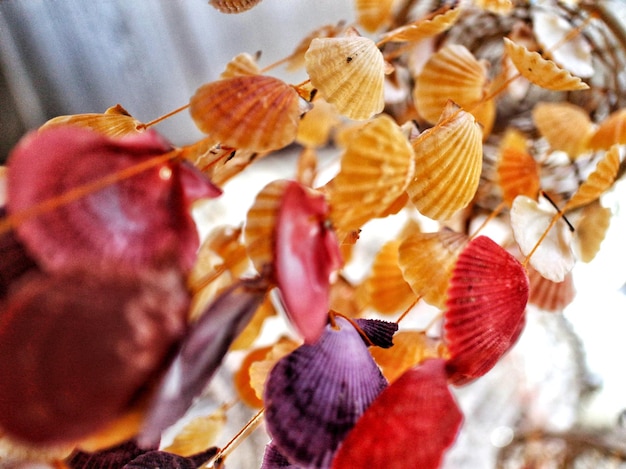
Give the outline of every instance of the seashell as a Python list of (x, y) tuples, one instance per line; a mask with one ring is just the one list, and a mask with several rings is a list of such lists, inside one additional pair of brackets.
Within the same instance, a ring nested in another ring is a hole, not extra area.
[[(576, 262), (571, 248), (572, 234), (565, 223), (557, 223), (561, 215), (555, 212), (551, 206), (541, 205), (526, 196), (520, 195), (514, 201), (510, 212), (511, 226), (514, 237), (523, 255), (528, 256), (532, 253), (529, 262), (544, 277), (555, 282), (562, 282), (565, 276), (573, 267)], [(537, 247), (537, 244), (545, 234), (545, 237)]]
[(513, 4), (512, 0), (474, 0), (474, 4), (478, 7), (490, 12), (498, 14), (503, 15), (507, 14), (511, 12), (513, 8)]
[(514, 42), (507, 38), (503, 38), (506, 53), (517, 69), (520, 74), (534, 84), (546, 89), (556, 91), (568, 91), (589, 89), (589, 86), (579, 78), (573, 75), (569, 72), (561, 68), (553, 61), (543, 58), (539, 53), (530, 51), (525, 47)]
[(429, 358), (440, 358), (443, 352), (442, 348), (442, 344), (438, 341), (429, 337), (422, 331), (404, 331), (397, 332), (394, 336), (394, 346), (388, 349), (376, 348), (371, 348), (371, 353), (375, 361), (381, 368), (383, 374), (391, 384), (409, 369), (418, 365)]
[(67, 462), (68, 466), (72, 469), (79, 469), (114, 468), (116, 467), (121, 468), (127, 463), (146, 452), (146, 450), (139, 448), (134, 441), (127, 441), (98, 452), (77, 452), (71, 456)]
[(562, 312), (573, 300), (575, 296), (575, 291), (572, 273), (566, 274), (562, 282), (554, 282), (545, 278), (531, 267), (528, 270), (530, 290), (529, 303), (534, 305), (542, 310), (550, 312)]
[(445, 305), (447, 292), (453, 269), (459, 254), (465, 246), (468, 240), (466, 235), (446, 229), (433, 233), (415, 233), (405, 238), (399, 247), (399, 264), (405, 279), (416, 294), (430, 304), (442, 309)]
[(416, 295), (404, 278), (399, 265), (399, 256), (398, 249), (400, 245), (400, 241), (391, 241), (384, 244), (376, 256), (372, 266), (370, 275), (366, 280), (366, 287), (370, 305), (379, 312), (383, 314), (392, 314), (406, 310), (416, 299)]
[(620, 165), (619, 147), (616, 145), (611, 148), (598, 163), (595, 169), (580, 186), (576, 192), (567, 203), (563, 210), (566, 211), (583, 206), (597, 199), (614, 184)]
[(393, 337), (398, 329), (398, 323), (375, 319), (370, 319), (358, 318), (353, 320), (355, 325), (358, 327), (360, 333), (365, 336), (363, 338), (367, 345), (372, 345), (381, 348), (386, 349), (393, 346)]
[(252, 8), (261, 2), (261, 0), (210, 0), (209, 2), (214, 8), (223, 13), (230, 14), (241, 13), (246, 11)]
[(222, 432), (227, 422), (226, 412), (228, 405), (222, 405), (210, 414), (206, 415), (194, 416), (190, 421), (186, 422), (182, 429), (175, 434), (172, 442), (167, 445), (162, 451), (185, 457), (193, 457), (199, 453), (203, 453), (215, 443)]
[(440, 467), (445, 451), (455, 440), (463, 419), (462, 413), (447, 385), (445, 363), (442, 359), (432, 359), (425, 362), (421, 366), (410, 369), (383, 391), (357, 422), (342, 444), (332, 464), (332, 469), (355, 468), (380, 468), (391, 467), (390, 462), (399, 462), (397, 467), (431, 469)]
[(403, 193), (413, 173), (414, 165), (414, 155), (411, 146), (398, 125), (388, 115), (380, 115), (356, 130), (348, 141), (346, 149), (341, 158), (341, 169), (332, 182), (328, 192), (332, 220), (339, 234), (339, 238), (343, 239), (347, 233), (358, 229), (367, 221), (383, 214)]
[(250, 381), (250, 386), (254, 391), (257, 398), (262, 402), (265, 385), (270, 372), (278, 361), (282, 358), (295, 350), (300, 344), (288, 338), (282, 337), (275, 344), (271, 346), (270, 350), (263, 360), (257, 361), (251, 364), (249, 369)]
[(246, 405), (252, 408), (259, 408), (263, 407), (263, 402), (256, 392), (251, 383), (251, 378), (250, 371), (252, 364), (263, 361), (274, 346), (270, 345), (268, 346), (253, 349), (248, 352), (243, 359), (239, 368), (233, 377), (234, 386), (238, 396)]
[(299, 69), (305, 65), (305, 55), (310, 46), (312, 40), (318, 38), (330, 38), (337, 37), (345, 28), (345, 21), (341, 21), (334, 25), (325, 25), (314, 30), (303, 39), (300, 42), (292, 53), (288, 58), (287, 70), (292, 71)]
[[(489, 106), (493, 107), (493, 103), (488, 105), (483, 103), (489, 87), (486, 68), (484, 64), (476, 59), (465, 46), (455, 44), (444, 47), (431, 56), (416, 79), (413, 96), (418, 113), (429, 123), (434, 124), (438, 122), (442, 113), (451, 100), (476, 117), (485, 129), (491, 129), (496, 112), (489, 112)], [(486, 106), (478, 112), (480, 105)], [(490, 121), (483, 119), (491, 117)]]
[(446, 363), (450, 381), (456, 385), (466, 384), (488, 372), (507, 351), (514, 345), (523, 329), (525, 322), (525, 311), (529, 294), (528, 278), (524, 268), (514, 257), (489, 238), (480, 236), (471, 241), (459, 256), (450, 284), (448, 292), (447, 308), (444, 314), (444, 340), (448, 348), (449, 358)]
[(381, 112), (384, 107), (383, 85), (386, 66), (382, 54), (375, 44), (371, 39), (355, 35), (350, 35), (345, 37), (335, 38), (316, 38), (311, 41), (310, 46), (305, 55), (305, 66), (311, 82), (325, 100), (335, 105), (339, 113), (349, 118), (357, 120), (366, 120)]
[(453, 9), (448, 9), (442, 12), (436, 12), (432, 15), (426, 17), (399, 27), (382, 35), (379, 44), (383, 44), (387, 42), (416, 42), (426, 38), (433, 37), (444, 32), (454, 25), (459, 17), (462, 10), (461, 8), (455, 8)]
[(260, 75), (261, 71), (257, 62), (258, 56), (255, 57), (247, 53), (240, 53), (231, 60), (226, 66), (225, 70), (220, 75), (220, 79), (226, 79), (241, 76), (247, 76)]
[(328, 144), (331, 131), (338, 126), (341, 122), (340, 118), (334, 106), (321, 99), (317, 99), (313, 104), (313, 108), (303, 116), (299, 125), (296, 140), (299, 144), (308, 147), (321, 147)]
[(274, 443), (270, 442), (265, 449), (264, 455), (261, 467), (261, 469), (300, 469), (300, 466), (291, 464), (284, 455), (282, 455)]
[(424, 216), (437, 220), (448, 220), (455, 212), (467, 206), (475, 195), (478, 185), (482, 168), (482, 138), (480, 128), (472, 115), (458, 108), (450, 101), (436, 126), (424, 132), (411, 142), (416, 156), (416, 169), (412, 180), (406, 189), (413, 204)]
[(327, 326), (319, 341), (313, 344), (305, 344), (277, 362), (271, 372), (265, 387), (264, 399), (266, 406), (265, 414), (266, 428), (278, 450), (293, 464), (314, 468), (329, 467), (335, 452), (346, 435), (365, 410), (385, 387), (387, 383), (371, 356), (360, 335), (346, 319), (337, 316), (335, 326)]
[(149, 451), (137, 457), (123, 466), (123, 469), (142, 469), (157, 468), (180, 469), (196, 469), (218, 454), (220, 448), (212, 447), (200, 453), (196, 454), (191, 457), (185, 457), (163, 451)]
[(552, 150), (564, 151), (573, 159), (584, 153), (589, 151), (589, 142), (595, 130), (593, 125), (587, 113), (580, 107), (568, 102), (553, 103), (549, 102), (541, 102), (536, 104), (532, 111), (533, 119), (538, 130), (548, 142)]
[(296, 169), (296, 174), (295, 179), (304, 186), (309, 187), (313, 186), (317, 178), (318, 158), (318, 154), (315, 148), (305, 146), (299, 154)]
[(576, 229), (575, 246), (579, 259), (584, 262), (591, 262), (599, 251), (600, 246), (606, 235), (612, 215), (611, 209), (601, 206), (597, 200), (584, 207), (581, 216), (576, 225)]
[(598, 127), (589, 142), (589, 147), (593, 150), (607, 150), (616, 144), (626, 144), (626, 109), (620, 109), (609, 115)]
[(72, 125), (88, 128), (95, 131), (112, 138), (116, 138), (145, 131), (146, 125), (132, 117), (120, 104), (109, 108), (102, 114), (81, 114), (61, 116), (56, 117), (49, 120), (38, 129), (42, 130), (57, 126)]
[(299, 119), (302, 113), (298, 94), (294, 88), (281, 80), (273, 77), (260, 75), (247, 75), (220, 80), (202, 85), (190, 99), (190, 113), (197, 127), (211, 138), (226, 146), (260, 152), (264, 152), (279, 149), (293, 142), (296, 136)]
[(394, 1), (395, 0), (356, 0), (355, 5), (357, 20), (360, 25), (368, 32), (374, 32), (390, 22)]
[(540, 183), (539, 166), (533, 157), (527, 152), (527, 142), (525, 137), (519, 132), (513, 129), (509, 129), (505, 134), (500, 144), (499, 152), (496, 167), (499, 185), (502, 191), (504, 201), (510, 208), (516, 196), (521, 195), (536, 199), (540, 189)]

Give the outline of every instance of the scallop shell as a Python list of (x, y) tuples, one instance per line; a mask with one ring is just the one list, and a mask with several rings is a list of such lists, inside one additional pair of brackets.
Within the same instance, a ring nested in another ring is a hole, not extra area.
[(411, 288), (404, 279), (398, 263), (399, 259), (398, 249), (400, 244), (400, 241), (391, 241), (384, 244), (375, 258), (371, 269), (371, 273), (366, 282), (366, 288), (370, 305), (379, 312), (383, 314), (392, 314), (403, 311), (407, 308), (416, 300), (416, 296)]
[(261, 0), (210, 0), (209, 3), (220, 12), (229, 14), (240, 13), (244, 12), (252, 8), (261, 2)]
[(626, 144), (626, 109), (621, 109), (609, 115), (599, 126), (589, 142), (590, 148), (594, 150), (607, 149), (616, 144)]
[(309, 467), (328, 467), (338, 446), (365, 410), (385, 387), (387, 383), (371, 356), (359, 333), (345, 318), (337, 317), (335, 327), (328, 325), (318, 343), (303, 345), (276, 363), (266, 383), (264, 395), (266, 428), (277, 448), (293, 464)]
[(404, 277), (416, 294), (430, 304), (440, 308), (445, 306), (447, 291), (454, 266), (458, 256), (468, 240), (467, 236), (444, 228), (441, 232), (429, 233), (416, 233), (406, 238), (399, 247), (399, 263)]
[(414, 155), (411, 146), (398, 125), (388, 116), (383, 114), (364, 125), (353, 134), (341, 159), (341, 170), (332, 181), (328, 192), (331, 209), (331, 218), (343, 240), (341, 235), (360, 228), (364, 223), (384, 213), (390, 205), (402, 195), (413, 172), (414, 164)]
[(273, 442), (270, 442), (265, 448), (262, 464), (260, 469), (300, 469), (300, 466), (296, 465), (290, 463), (285, 456), (281, 453)]
[(427, 17), (399, 27), (381, 36), (380, 43), (393, 42), (415, 42), (427, 38), (435, 36), (448, 30), (458, 19), (462, 10), (461, 8), (448, 9), (443, 12), (437, 12), (433, 15)]
[(398, 462), (396, 467), (432, 469), (440, 467), (446, 449), (452, 445), (461, 426), (463, 415), (447, 385), (444, 359), (432, 359), (425, 362), (421, 366), (410, 369), (381, 393), (358, 421), (341, 446), (333, 463), (332, 469), (357, 468), (385, 468), (392, 467), (389, 461)]
[(416, 79), (413, 96), (418, 113), (431, 124), (438, 122), (442, 113), (450, 100), (474, 115), (485, 128), (491, 129), (495, 112), (491, 116), (491, 121), (478, 119), (480, 117), (489, 117), (488, 108), (480, 109), (481, 113), (477, 112), (479, 106), (487, 94), (488, 86), (487, 70), (484, 64), (476, 59), (465, 46), (455, 44), (444, 47), (431, 56)]
[(390, 22), (394, 0), (356, 0), (355, 6), (358, 23), (368, 32), (375, 32), (383, 26)]
[(233, 377), (235, 390), (236, 390), (239, 398), (248, 406), (252, 408), (259, 408), (263, 407), (263, 401), (257, 394), (251, 383), (251, 378), (250, 371), (252, 364), (262, 362), (267, 356), (272, 349), (273, 345), (257, 348), (248, 351), (243, 359), (239, 368)]
[(581, 185), (576, 192), (564, 207), (564, 211), (571, 210), (587, 204), (597, 199), (614, 184), (620, 165), (619, 147), (616, 145), (611, 148), (599, 162), (595, 169)]
[(562, 282), (553, 282), (545, 278), (534, 269), (530, 267), (528, 270), (530, 289), (529, 303), (534, 305), (543, 311), (554, 312), (562, 312), (573, 300), (575, 296), (575, 289), (571, 272), (567, 274)]
[(509, 13), (513, 8), (513, 4), (512, 0), (475, 0), (474, 3), (478, 7), (493, 13), (504, 15)]
[(609, 208), (602, 207), (597, 200), (584, 208), (580, 219), (576, 225), (576, 231), (575, 246), (580, 260), (584, 262), (591, 262), (599, 251), (601, 244), (605, 237), (610, 224), (612, 213)]
[(82, 114), (59, 116), (49, 120), (38, 129), (41, 130), (61, 125), (75, 125), (88, 128), (95, 131), (112, 138), (121, 137), (143, 131), (147, 127), (142, 123), (133, 117), (119, 104), (109, 108), (102, 114)]
[(241, 53), (236, 56), (227, 64), (225, 70), (220, 74), (220, 79), (225, 79), (240, 76), (248, 76), (259, 75), (261, 72), (257, 62), (257, 58), (247, 53)]
[(146, 452), (146, 450), (140, 448), (132, 441), (127, 441), (98, 452), (84, 452), (78, 451), (70, 457), (67, 463), (72, 469), (85, 469), (122, 467), (127, 463), (131, 461), (135, 458)]
[(416, 173), (406, 189), (412, 202), (423, 215), (436, 220), (447, 220), (457, 211), (467, 206), (475, 195), (478, 185), (482, 168), (482, 137), (480, 127), (471, 114), (457, 108), (453, 103), (449, 103), (436, 126), (424, 132), (412, 142), (416, 157)]
[(501, 142), (497, 162), (497, 169), (498, 181), (503, 194), (503, 199), (507, 206), (511, 206), (516, 196), (521, 195), (536, 199), (540, 186), (539, 166), (532, 156), (527, 152), (527, 142), (525, 137), (518, 131), (510, 129), (505, 134)]
[(589, 86), (579, 78), (574, 76), (569, 72), (561, 68), (555, 63), (542, 57), (539, 53), (530, 51), (525, 47), (514, 42), (507, 38), (504, 38), (505, 51), (510, 58), (520, 74), (534, 84), (546, 89), (556, 91), (563, 91), (582, 90), (589, 89)]
[(467, 383), (483, 375), (493, 367), (497, 362), (516, 342), (524, 326), (525, 320), (525, 311), (529, 294), (528, 278), (524, 268), (514, 257), (489, 238), (480, 236), (471, 241), (460, 255), (455, 267), (448, 292), (447, 308), (444, 314), (444, 339), (450, 355), (446, 365), (452, 383), (458, 385)]
[(250, 381), (250, 385), (253, 389), (257, 398), (262, 401), (266, 381), (269, 374), (278, 361), (298, 348), (300, 344), (288, 338), (282, 337), (276, 343), (271, 346), (271, 350), (267, 353), (264, 359), (251, 364), (249, 369)]
[(305, 55), (310, 46), (312, 40), (318, 38), (328, 38), (337, 37), (345, 28), (345, 21), (341, 21), (334, 25), (325, 25), (314, 30), (303, 39), (299, 43), (288, 59), (287, 71), (293, 71), (305, 65)]
[(533, 119), (538, 130), (548, 142), (553, 150), (566, 152), (573, 159), (581, 154), (589, 151), (589, 143), (595, 129), (587, 113), (581, 108), (571, 103), (565, 102), (554, 103), (550, 102), (537, 103), (532, 111)]
[[(179, 431), (177, 431), (172, 442), (167, 445), (162, 451), (185, 457), (192, 457), (204, 451), (213, 446), (221, 434), (227, 422), (226, 412), (228, 405), (222, 405), (208, 415), (195, 415), (190, 421), (186, 422), (183, 428)], [(145, 466), (140, 466), (136, 469), (145, 469)], [(195, 465), (189, 469), (197, 469)], [(168, 465), (167, 467), (174, 469), (173, 467)]]
[(383, 85), (386, 65), (381, 52), (371, 39), (355, 35), (351, 35), (340, 38), (316, 38), (311, 41), (310, 46), (305, 55), (305, 65), (312, 84), (328, 102), (335, 105), (339, 113), (349, 118), (357, 120), (365, 120), (381, 112), (384, 107)]
[(334, 106), (321, 99), (317, 99), (313, 104), (313, 108), (303, 116), (299, 125), (296, 141), (302, 145), (308, 147), (320, 147), (328, 144), (331, 131), (341, 123), (340, 117), (337, 112)]
[(275, 150), (292, 143), (295, 139), (301, 112), (299, 95), (293, 87), (276, 78), (262, 75), (246, 75), (215, 81), (201, 86), (190, 99), (190, 113), (197, 127), (211, 138), (226, 146), (260, 152)]

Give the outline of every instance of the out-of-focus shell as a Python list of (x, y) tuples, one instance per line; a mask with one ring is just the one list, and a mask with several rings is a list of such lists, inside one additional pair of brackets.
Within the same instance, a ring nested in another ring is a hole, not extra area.
[[(214, 445), (221, 434), (227, 422), (226, 410), (228, 405), (222, 405), (210, 414), (196, 416), (184, 425), (182, 429), (175, 434), (173, 441), (162, 451), (185, 457), (190, 457), (205, 451)], [(183, 466), (168, 466), (172, 469), (187, 469)], [(146, 466), (140, 466), (135, 469), (142, 469)], [(133, 469), (133, 465), (128, 468)]]
[(256, 397), (262, 401), (265, 384), (270, 372), (278, 360), (294, 351), (300, 344), (291, 339), (282, 337), (276, 343), (272, 345), (270, 350), (265, 356), (263, 360), (256, 361), (250, 365), (249, 373), (250, 377), (250, 386), (254, 389)]
[(260, 0), (210, 0), (209, 3), (220, 12), (229, 14), (240, 13), (244, 12), (252, 8), (262, 1)]
[(398, 249), (400, 245), (400, 241), (389, 241), (383, 245), (381, 249), (375, 257), (369, 276), (366, 281), (366, 288), (370, 305), (379, 312), (383, 314), (392, 314), (403, 311), (411, 305), (416, 299), (416, 295), (404, 278), (399, 266), (399, 258)]
[(357, 330), (344, 318), (336, 317), (336, 326), (328, 326), (318, 342), (303, 345), (290, 354), (278, 361), (270, 373), (264, 393), (266, 429), (279, 450), (290, 462), (307, 467), (329, 467), (335, 452), (347, 433), (371, 403), (388, 384), (385, 380)]
[(459, 254), (469, 238), (465, 235), (448, 229), (444, 229), (438, 232), (430, 233), (415, 233), (404, 239), (399, 248), (399, 263), (404, 277), (415, 293), (430, 304), (442, 309), (445, 305), (447, 291), (454, 266)]
[(503, 200), (510, 207), (517, 195), (525, 195), (534, 199), (536, 198), (540, 188), (539, 167), (533, 157), (527, 152), (527, 142), (525, 136), (518, 131), (510, 128), (505, 134), (501, 142), (497, 162), (497, 168), (498, 181), (503, 194)]
[(536, 85), (549, 90), (558, 91), (584, 90), (590, 87), (579, 78), (573, 75), (569, 72), (560, 68), (557, 64), (550, 60), (543, 58), (539, 53), (530, 51), (525, 47), (514, 42), (507, 38), (504, 38), (505, 51), (521, 75)]
[(597, 199), (608, 189), (612, 186), (618, 172), (620, 163), (619, 148), (616, 144), (604, 156), (597, 165), (595, 169), (581, 185), (576, 192), (564, 207), (564, 211), (570, 210), (587, 204)]
[(388, 468), (392, 467), (432, 469), (440, 468), (444, 453), (454, 441), (463, 419), (461, 411), (447, 385), (444, 359), (432, 359), (419, 366), (409, 370), (383, 391), (362, 416), (343, 442), (332, 465), (332, 469), (359, 468)]
[(201, 86), (190, 99), (190, 113), (198, 128), (210, 137), (224, 145), (239, 149), (244, 149), (261, 152), (274, 150), (284, 147), (295, 140), (299, 119), (301, 114), (300, 99), (295, 89), (281, 80), (273, 77), (260, 75), (246, 75), (215, 81)]
[(534, 305), (543, 311), (554, 312), (560, 312), (573, 301), (576, 293), (571, 272), (567, 274), (562, 282), (553, 282), (545, 278), (534, 269), (531, 266), (528, 270), (530, 289), (529, 303)]
[(434, 14), (405, 25), (399, 27), (381, 36), (380, 43), (393, 42), (415, 42), (426, 38), (435, 36), (449, 29), (457, 20), (461, 12), (461, 8), (449, 9), (443, 12), (437, 12)]
[(590, 140), (589, 145), (592, 150), (607, 149), (616, 144), (626, 144), (626, 109), (621, 109), (609, 115), (598, 127), (596, 131)]
[(356, 0), (355, 6), (358, 23), (368, 32), (375, 32), (390, 21), (394, 0)]
[(257, 58), (247, 53), (240, 53), (231, 60), (226, 66), (225, 70), (221, 73), (220, 78), (223, 79), (232, 78), (238, 76), (248, 76), (260, 74), (260, 69), (257, 63)]
[(110, 137), (122, 137), (126, 135), (137, 133), (146, 129), (145, 125), (130, 115), (120, 104), (109, 108), (102, 114), (81, 114), (60, 116), (50, 119), (39, 128), (41, 130), (52, 127), (62, 125), (76, 125), (88, 128)]
[(424, 132), (411, 143), (415, 152), (416, 163), (415, 174), (408, 186), (407, 191), (413, 203), (422, 214), (432, 219), (441, 220), (449, 219), (455, 212), (467, 206), (475, 195), (478, 185), (482, 168), (482, 136), (480, 128), (471, 114), (459, 109), (450, 101), (436, 126)]
[(601, 206), (599, 202), (595, 201), (584, 208), (581, 216), (576, 225), (576, 229), (575, 246), (580, 260), (584, 262), (591, 262), (599, 251), (600, 246), (606, 235), (612, 215), (611, 209)]
[(388, 116), (383, 114), (359, 128), (353, 135), (341, 159), (341, 170), (331, 182), (328, 192), (331, 211), (331, 218), (339, 234), (340, 241), (344, 238), (345, 234), (358, 229), (366, 222), (384, 213), (390, 205), (402, 195), (413, 173), (414, 165), (414, 154), (410, 144), (398, 125)]
[(452, 383), (459, 385), (467, 383), (489, 371), (517, 340), (525, 323), (525, 310), (529, 293), (529, 283), (524, 267), (510, 254), (486, 236), (479, 236), (471, 241), (460, 255), (454, 270), (448, 294), (447, 309), (444, 315), (444, 339), (450, 355), (446, 365)]
[(305, 54), (309, 48), (312, 40), (318, 38), (326, 38), (337, 37), (345, 28), (345, 21), (341, 21), (334, 25), (325, 25), (314, 30), (304, 38), (300, 42), (292, 53), (288, 58), (287, 70), (292, 71), (296, 70), (305, 65)]
[(331, 104), (322, 99), (317, 99), (313, 104), (313, 108), (304, 115), (301, 120), (298, 129), (296, 141), (304, 146), (311, 147), (320, 147), (327, 144), (329, 140), (330, 132), (339, 125), (341, 121), (335, 107)]
[(553, 150), (564, 151), (573, 159), (589, 150), (589, 142), (595, 131), (594, 127), (587, 113), (580, 107), (568, 102), (543, 102), (535, 105), (532, 112), (534, 122), (541, 135), (547, 140)]
[(375, 44), (371, 39), (352, 34), (341, 38), (316, 38), (311, 41), (310, 46), (305, 55), (305, 64), (307, 72), (313, 85), (327, 101), (335, 105), (339, 113), (349, 118), (357, 120), (365, 120), (383, 111), (384, 105), (383, 87), (386, 66), (382, 54)]
[(513, 4), (512, 0), (474, 0), (474, 4), (479, 7), (490, 12), (498, 14), (506, 14), (510, 12), (513, 8)]
[(472, 113), (483, 126), (487, 135), (493, 124), (494, 112), (489, 112), (489, 106), (493, 107), (493, 102), (478, 107), (486, 96), (489, 86), (486, 67), (482, 62), (477, 60), (465, 46), (454, 44), (444, 47), (431, 56), (417, 77), (413, 93), (414, 102), (419, 114), (431, 124), (438, 122), (443, 111), (451, 100), (468, 112)]
[(243, 330), (232, 343), (230, 349), (233, 350), (248, 350), (259, 336), (266, 319), (277, 315), (276, 309), (268, 295), (263, 303), (259, 307), (254, 314), (250, 321)]
[(252, 408), (261, 408), (263, 405), (263, 401), (257, 394), (251, 383), (251, 378), (250, 371), (252, 364), (263, 361), (274, 347), (270, 345), (264, 347), (256, 348), (249, 351), (243, 359), (239, 368), (233, 377), (235, 389), (240, 399), (247, 405)]

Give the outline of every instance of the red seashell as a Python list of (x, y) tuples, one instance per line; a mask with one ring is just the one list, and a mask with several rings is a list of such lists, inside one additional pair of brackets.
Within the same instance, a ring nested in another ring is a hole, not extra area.
[(447, 365), (450, 381), (454, 384), (459, 385), (467, 383), (489, 371), (517, 340), (524, 326), (525, 320), (525, 310), (529, 295), (529, 281), (523, 266), (510, 254), (492, 240), (483, 236), (479, 236), (470, 242), (460, 255), (453, 273), (448, 292), (447, 309), (444, 315), (444, 337), (450, 356)]
[(438, 468), (445, 451), (454, 441), (463, 419), (462, 415), (448, 387), (444, 359), (431, 359), (417, 367), (410, 369), (383, 391), (364, 413), (342, 443), (333, 462), (332, 469), (357, 468), (370, 468), (403, 469), (407, 468), (434, 469)]

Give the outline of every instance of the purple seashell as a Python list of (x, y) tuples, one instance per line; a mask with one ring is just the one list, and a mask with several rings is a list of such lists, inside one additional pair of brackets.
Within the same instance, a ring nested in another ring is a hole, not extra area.
[(354, 319), (354, 321), (367, 337), (371, 343), (371, 345), (377, 346), (383, 348), (390, 348), (393, 344), (393, 336), (398, 329), (398, 323), (375, 319), (364, 319)]
[(387, 384), (361, 336), (348, 320), (337, 316), (335, 326), (327, 325), (319, 341), (313, 344), (305, 344), (277, 362), (270, 374), (265, 387), (266, 419), (267, 429), (279, 451), (292, 463), (309, 468), (324, 468), (330, 465), (335, 451), (358, 419)]
[(147, 451), (140, 448), (132, 441), (127, 441), (120, 444), (102, 451), (94, 452), (96, 453), (78, 452), (74, 453), (66, 463), (70, 469), (117, 469), (141, 455)]
[(279, 450), (273, 442), (271, 442), (266, 446), (263, 460), (262, 465), (260, 469), (301, 469), (301, 467), (290, 463), (285, 456), (281, 454)]
[(185, 457), (162, 451), (149, 451), (137, 457), (122, 467), (122, 469), (196, 469), (218, 453), (218, 448), (214, 447), (203, 452), (190, 457)]

